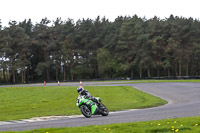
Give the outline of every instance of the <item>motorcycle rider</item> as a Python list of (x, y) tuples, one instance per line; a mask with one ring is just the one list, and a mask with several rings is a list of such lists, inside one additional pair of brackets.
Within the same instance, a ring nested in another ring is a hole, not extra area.
[[(77, 91), (79, 94), (78, 98), (76, 99), (80, 99), (83, 95), (86, 99), (89, 99), (96, 103), (97, 105), (97, 109), (96, 107), (94, 111), (91, 107), (91, 109), (92, 114), (102, 114), (105, 112), (102, 110), (102, 106), (101, 102), (100, 102), (88, 92), (89, 91), (85, 89), (81, 86), (80, 85), (77, 89)], [(92, 107), (94, 105), (89, 105)], [(75, 104), (78, 106), (78, 103)]]
[(88, 92), (89, 91), (85, 89), (81, 86), (80, 85), (77, 89), (77, 91), (79, 94), (78, 99), (82, 96), (84, 96), (89, 99), (91, 99), (91, 100), (99, 105), (101, 103), (99, 101)]

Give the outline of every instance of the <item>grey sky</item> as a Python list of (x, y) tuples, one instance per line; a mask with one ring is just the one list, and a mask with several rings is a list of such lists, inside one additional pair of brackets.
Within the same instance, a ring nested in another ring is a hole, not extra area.
[(55, 20), (57, 17), (61, 17), (63, 21), (69, 18), (74, 19), (75, 23), (79, 19), (85, 18), (89, 18), (94, 19), (98, 16), (107, 18), (112, 21), (119, 16), (132, 16), (136, 14), (140, 17), (145, 17), (148, 19), (156, 16), (162, 19), (167, 17), (168, 18), (171, 13), (175, 16), (190, 17), (198, 19), (200, 18), (199, 0), (0, 0), (0, 18), (3, 26), (7, 25), (8, 21), (15, 20), (18, 22), (23, 20), (31, 18), (33, 23), (37, 22), (40, 23), (41, 19), (46, 17), (51, 20)]

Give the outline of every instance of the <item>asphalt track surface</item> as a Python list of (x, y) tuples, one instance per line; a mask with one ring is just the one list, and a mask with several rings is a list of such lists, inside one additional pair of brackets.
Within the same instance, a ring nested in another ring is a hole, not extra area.
[[(58, 120), (42, 121), (22, 123), (18, 123), (6, 124), (0, 125), (0, 131), (18, 131), (35, 129), (39, 128), (62, 127), (73, 127), (91, 125), (101, 125), (115, 123), (121, 123), (141, 121), (156, 120), (171, 118), (184, 117), (196, 116), (200, 116), (200, 83), (137, 83), (129, 84), (128, 82), (125, 84), (110, 84), (102, 83), (96, 82), (98, 83), (86, 83), (83, 85), (102, 85), (102, 84), (110, 86), (131, 86), (143, 91), (159, 97), (168, 101), (168, 104), (162, 106), (144, 109), (129, 110), (116, 112), (112, 112), (106, 117), (98, 116), (94, 116), (91, 118), (80, 117), (68, 118), (62, 118)], [(68, 85), (77, 86), (77, 83), (71, 83), (66, 84), (61, 85)], [(50, 85), (56, 85), (55, 83)], [(37, 86), (39, 85), (34, 85)]]

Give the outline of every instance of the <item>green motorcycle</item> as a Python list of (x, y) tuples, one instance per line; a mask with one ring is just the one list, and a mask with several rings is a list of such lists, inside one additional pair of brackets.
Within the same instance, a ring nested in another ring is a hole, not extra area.
[(102, 104), (101, 100), (98, 96), (98, 98), (96, 98), (98, 102), (98, 103), (95, 102), (88, 98), (89, 97), (83, 96), (79, 96), (81, 97), (77, 98), (77, 102), (76, 104), (80, 109), (81, 113), (87, 118), (89, 118), (93, 115), (98, 115), (107, 116), (109, 113), (109, 111), (106, 106)]

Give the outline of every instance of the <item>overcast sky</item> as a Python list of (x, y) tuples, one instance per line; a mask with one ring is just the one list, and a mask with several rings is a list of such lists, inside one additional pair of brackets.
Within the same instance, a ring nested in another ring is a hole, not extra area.
[(62, 20), (66, 20), (69, 18), (73, 19), (76, 22), (78, 19), (87, 18), (95, 19), (97, 16), (104, 17), (108, 18), (111, 22), (118, 16), (132, 16), (136, 14), (140, 17), (145, 17), (148, 19), (156, 16), (162, 19), (167, 18), (172, 14), (175, 16), (190, 17), (198, 19), (200, 18), (200, 0), (0, 0), (0, 18), (3, 26), (7, 25), (9, 21), (14, 20), (18, 22), (27, 19), (31, 18), (34, 25), (36, 22), (40, 23), (41, 19), (46, 17), (50, 20), (54, 20), (58, 17), (62, 17)]

